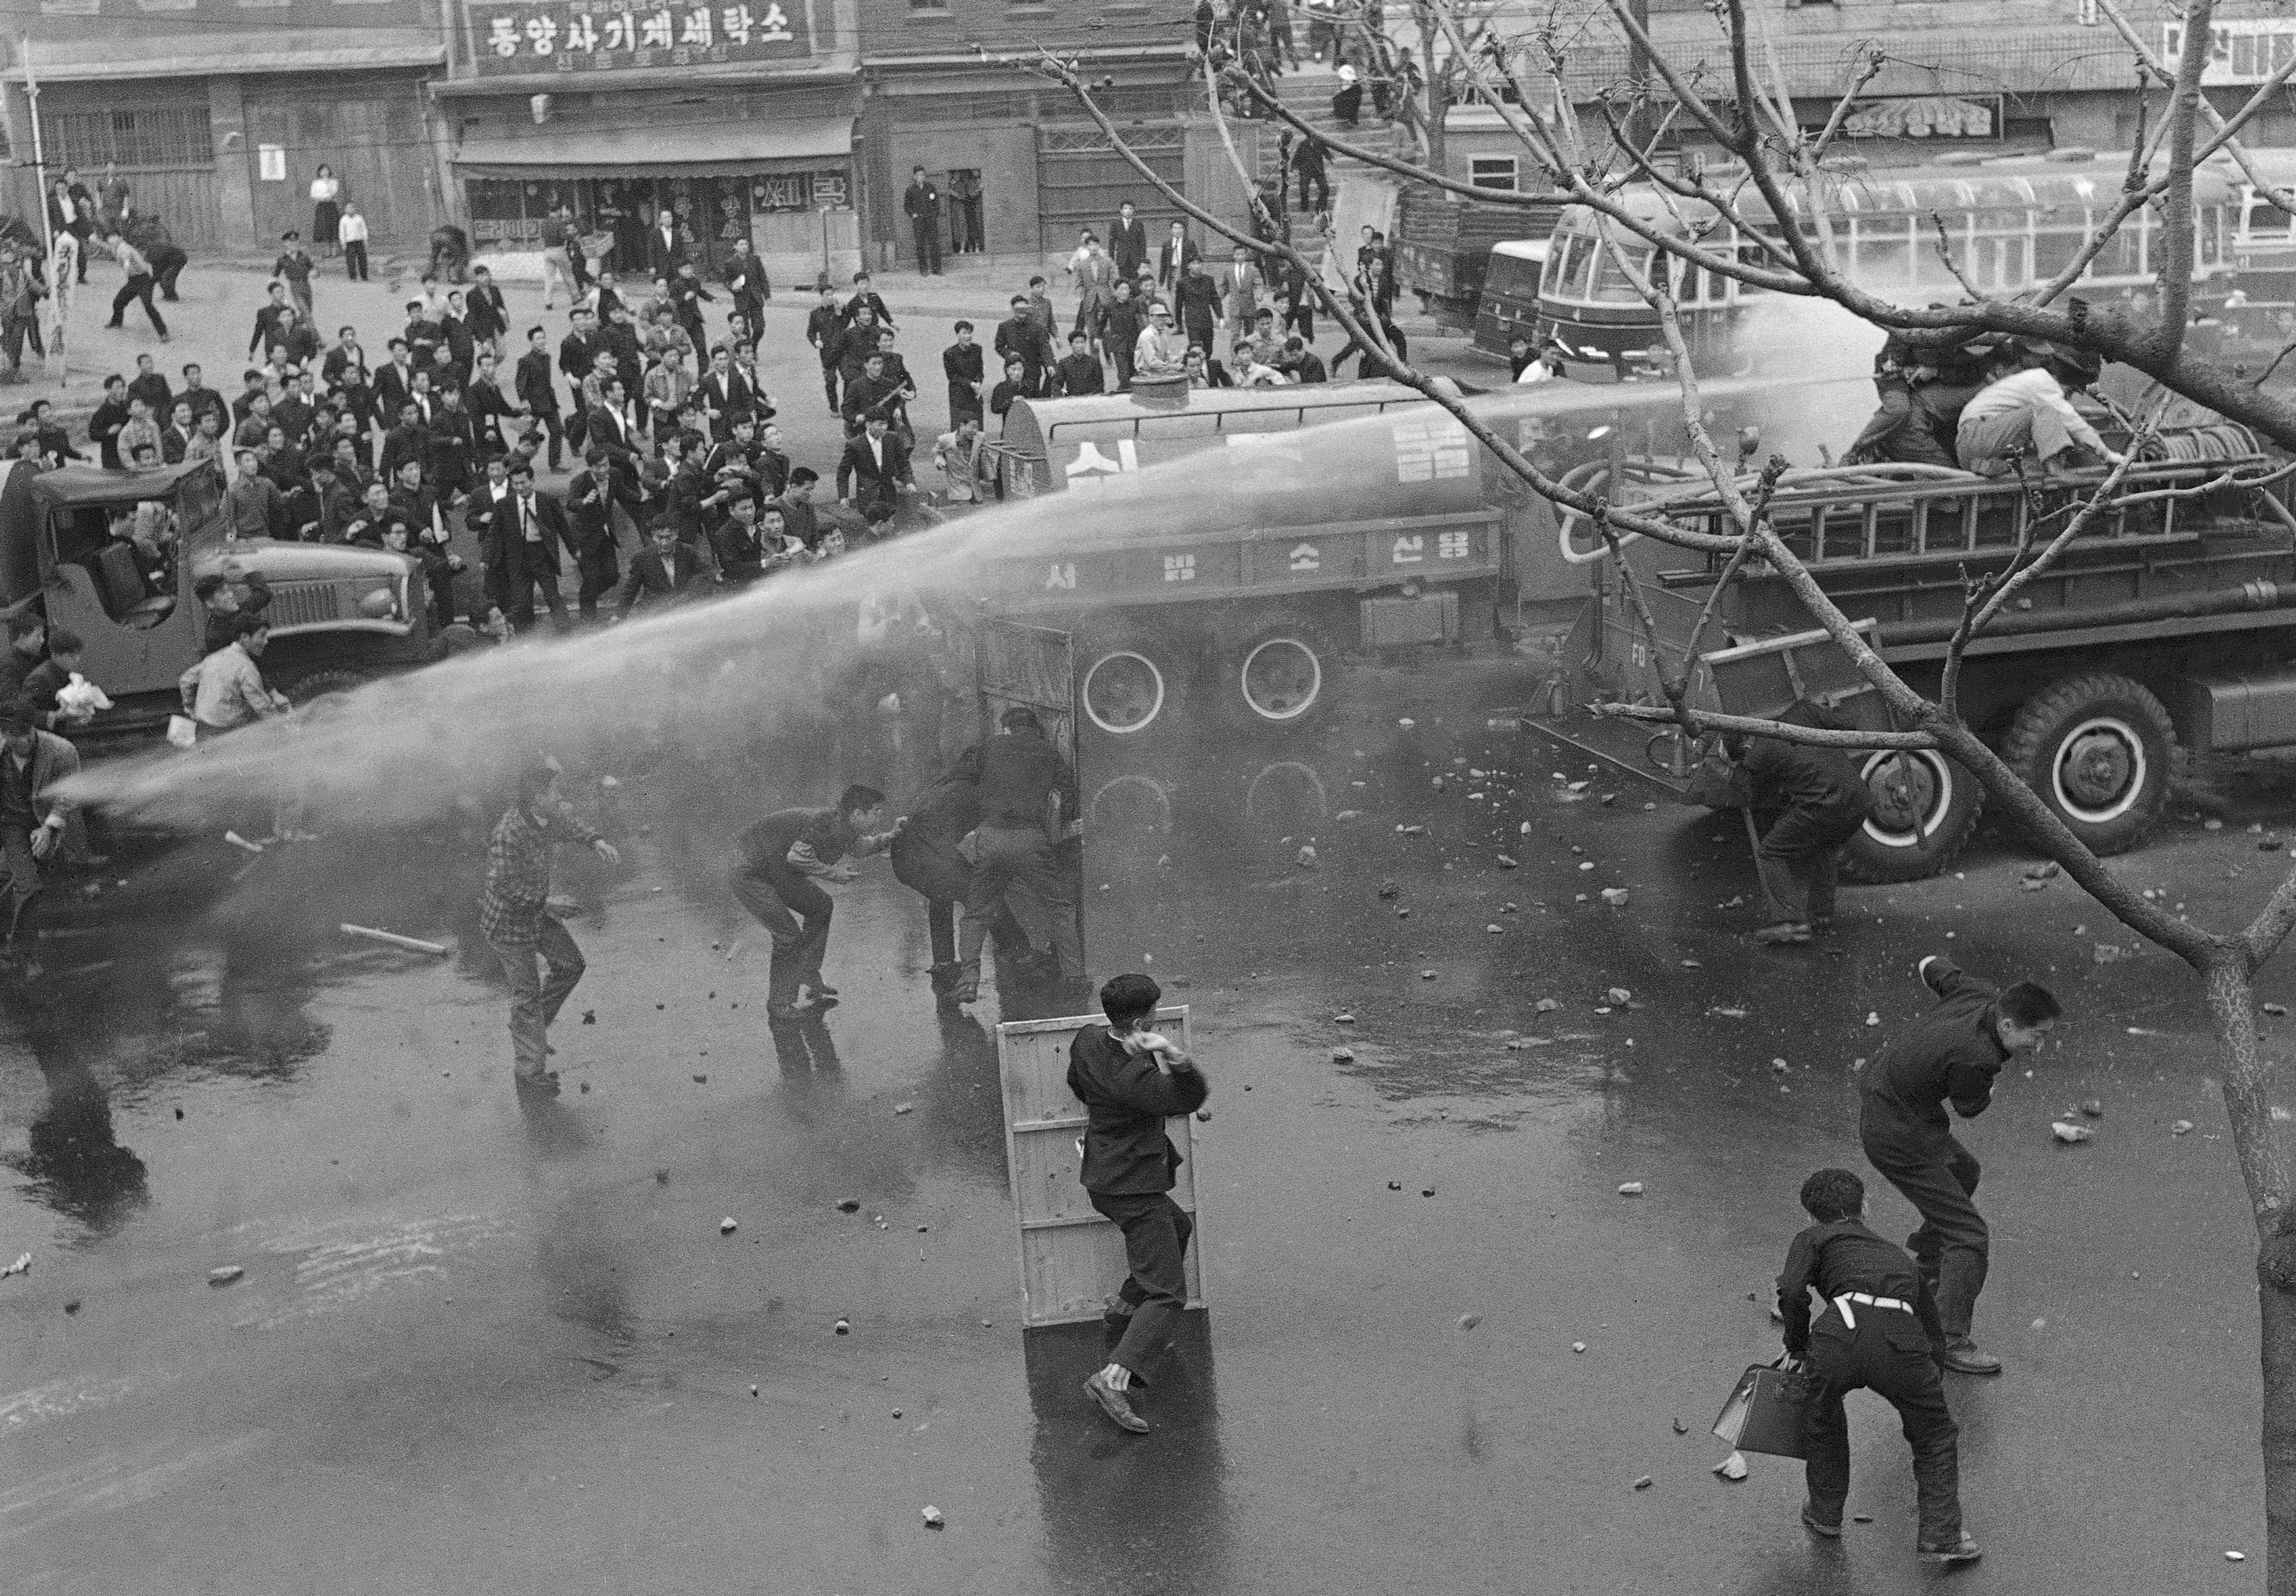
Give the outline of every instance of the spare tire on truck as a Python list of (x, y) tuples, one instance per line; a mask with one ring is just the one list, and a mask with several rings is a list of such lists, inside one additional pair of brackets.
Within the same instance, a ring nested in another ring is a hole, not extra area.
[(1221, 704), (1226, 715), (1235, 724), (1277, 731), (1301, 730), (1322, 720), (1335, 703), (1339, 669), (1338, 650), (1329, 633), (1302, 613), (1285, 613), (1221, 650)]
[(2091, 672), (2060, 679), (2021, 705), (2003, 745), (2004, 757), (2052, 811), (2094, 854), (2112, 855), (2134, 846), (2156, 819), (2166, 800), (2177, 743), (2172, 719), (2158, 697), (2137, 681), (2114, 673)]
[(1182, 654), (1168, 639), (1143, 628), (1119, 623), (1079, 633), (1074, 649), (1077, 697), (1084, 726), (1110, 737), (1134, 738), (1177, 725), (1185, 692), (1186, 666)]
[(1982, 788), (1964, 768), (1937, 751), (1886, 749), (1866, 752), (1857, 765), (1874, 801), (1874, 809), (1845, 848), (1841, 869), (1849, 879), (1870, 884), (1889, 884), (1924, 879), (1939, 872), (1964, 849), (1975, 828), (1982, 809)]

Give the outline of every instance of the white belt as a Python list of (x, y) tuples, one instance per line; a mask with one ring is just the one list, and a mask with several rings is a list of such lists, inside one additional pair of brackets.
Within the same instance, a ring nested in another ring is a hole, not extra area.
[(1849, 1304), (1854, 1302), (1878, 1308), (1900, 1310), (1909, 1312), (1915, 1312), (1913, 1305), (1900, 1299), (1875, 1296), (1863, 1292), (1849, 1292), (1837, 1296), (1832, 1300), (1845, 1326), (1853, 1330), (1857, 1328), (1856, 1317)]

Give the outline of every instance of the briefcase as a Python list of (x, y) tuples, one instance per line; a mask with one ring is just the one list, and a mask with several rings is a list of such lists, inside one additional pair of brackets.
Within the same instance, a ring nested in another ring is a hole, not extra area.
[(1713, 1427), (1713, 1433), (1737, 1450), (1799, 1459), (1806, 1456), (1803, 1436), (1804, 1416), (1815, 1394), (1814, 1383), (1806, 1376), (1766, 1364), (1749, 1367), (1737, 1383)]

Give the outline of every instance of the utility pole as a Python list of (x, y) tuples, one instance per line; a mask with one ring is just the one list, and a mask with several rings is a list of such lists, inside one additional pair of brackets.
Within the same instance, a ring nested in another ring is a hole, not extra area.
[[(37, 208), (42, 220), (43, 251), (47, 273), (62, 275), (56, 271), (54, 227), (50, 208), (48, 183), (45, 176), (43, 136), (38, 103), (39, 92), (31, 60), (31, 38), (28, 29), (20, 35), (20, 51), (32, 134)], [(53, 324), (53, 353), (59, 367), (59, 386), (68, 385), (69, 368), (64, 349), (64, 311), (68, 284), (53, 281), (47, 285), (56, 308)]]

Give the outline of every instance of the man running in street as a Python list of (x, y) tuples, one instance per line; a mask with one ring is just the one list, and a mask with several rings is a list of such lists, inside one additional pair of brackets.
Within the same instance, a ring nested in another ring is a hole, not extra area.
[(558, 794), (556, 767), (537, 762), (521, 773), (517, 801), (502, 817), (491, 835), (480, 927), (501, 962), (513, 993), (510, 1022), (515, 1086), (554, 1097), (560, 1090), (557, 1072), (546, 1068), (547, 1030), (585, 972), (585, 959), (563, 924), (549, 912), (551, 851), (566, 835), (589, 845), (609, 867), (620, 861), (617, 849), (577, 819)]
[(858, 873), (844, 860), (874, 854), (890, 846), (899, 828), (884, 829), (886, 796), (873, 787), (855, 784), (847, 788), (832, 809), (788, 809), (770, 815), (742, 834), (739, 843), (742, 861), (731, 876), (738, 901), (767, 929), (775, 946), (769, 973), (767, 1016), (775, 1022), (791, 1021), (835, 1005), (838, 991), (824, 981), (821, 967), (828, 942), (834, 902), (818, 882), (852, 882)]
[(1088, 1111), (1080, 1176), (1094, 1208), (1122, 1230), (1128, 1276), (1107, 1310), (1111, 1328), (1121, 1323), (1121, 1337), (1105, 1366), (1087, 1378), (1084, 1388), (1111, 1420), (1127, 1431), (1144, 1435), (1151, 1427), (1130, 1405), (1129, 1390), (1148, 1384), (1154, 1360), (1171, 1338), (1187, 1300), (1184, 1258), (1193, 1230), (1192, 1219), (1170, 1197), (1181, 1156), (1165, 1131), (1167, 1118), (1196, 1111), (1208, 1098), (1208, 1083), (1194, 1059), (1152, 1027), (1161, 989), (1144, 974), (1125, 974), (1109, 980), (1098, 994), (1108, 1024), (1085, 1026), (1071, 1044), (1067, 1083)]
[(1946, 1104), (1964, 1119), (1976, 1117), (1990, 1104), (1994, 1077), (2014, 1055), (2034, 1049), (2056, 1025), (2061, 1007), (2046, 987), (2022, 981), (2002, 991), (1933, 954), (1922, 959), (1917, 971), (1941, 1002), (1884, 1049), (1863, 1078), (1859, 1132), (1866, 1156), (1922, 1214), (1923, 1223), (1906, 1240), (1923, 1279), (1934, 1292), (1946, 1344), (1939, 1361), (1947, 1370), (1971, 1375), (1997, 1375), (2001, 1360), (1977, 1348), (1971, 1335), (1973, 1308), (1989, 1268), (1989, 1230), (1972, 1203), (1980, 1172), (1979, 1162), (1949, 1131)]

